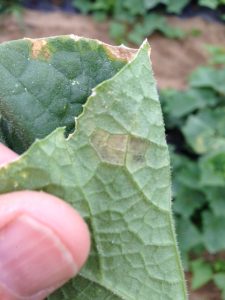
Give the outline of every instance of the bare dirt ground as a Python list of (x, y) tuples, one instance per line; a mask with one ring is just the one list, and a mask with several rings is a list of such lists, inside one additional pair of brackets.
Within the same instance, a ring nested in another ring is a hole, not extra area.
[[(199, 65), (206, 63), (207, 54), (203, 47), (207, 44), (220, 45), (225, 45), (225, 26), (217, 23), (207, 22), (198, 18), (183, 20), (174, 17), (169, 19), (170, 23), (184, 29), (189, 32), (195, 30), (199, 31), (200, 35), (196, 37), (190, 34), (187, 38), (181, 41), (167, 39), (160, 35), (156, 34), (149, 38), (152, 49), (152, 58), (154, 71), (160, 88), (168, 88), (168, 87), (181, 89), (185, 88), (187, 81), (187, 76)], [(24, 30), (19, 29), (18, 25), (13, 18), (0, 18), (0, 42), (26, 37), (40, 37), (67, 34), (74, 34), (99, 39), (105, 42), (113, 44), (108, 35), (108, 23), (96, 23), (89, 17), (77, 15), (65, 14), (61, 12), (47, 13), (26, 10), (24, 14)], [(195, 292), (190, 292), (190, 300), (221, 300), (220, 293), (213, 284), (209, 284)], [(190, 284), (190, 275), (187, 274), (187, 280)]]
[[(183, 40), (170, 40), (158, 34), (154, 34), (149, 40), (152, 48), (152, 58), (154, 71), (160, 88), (167, 88), (169, 87), (183, 89), (187, 83), (187, 77), (197, 66), (206, 62), (207, 54), (205, 48), (205, 44), (221, 45), (225, 45), (225, 26), (221, 24), (212, 22), (207, 22), (199, 18), (193, 18), (184, 20), (174, 17), (169, 19), (170, 23), (190, 32), (197, 29), (200, 35), (196, 37), (190, 34)], [(108, 43), (114, 44), (108, 35), (108, 23), (96, 23), (91, 17), (86, 16), (67, 14), (61, 12), (47, 13), (26, 10), (24, 14), (24, 31), (20, 30), (17, 23), (11, 18), (6, 18), (0, 19), (0, 42), (25, 37), (39, 37), (72, 33), (87, 37), (96, 38)]]

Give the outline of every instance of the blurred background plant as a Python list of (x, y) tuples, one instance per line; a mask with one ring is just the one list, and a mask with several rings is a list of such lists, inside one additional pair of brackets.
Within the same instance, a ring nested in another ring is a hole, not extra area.
[(210, 54), (210, 65), (199, 67), (190, 75), (188, 88), (184, 91), (179, 91), (172, 89), (160, 91), (165, 120), (168, 140), (170, 145), (172, 163), (174, 207), (179, 242), (185, 268), (193, 272), (192, 288), (197, 289), (211, 280), (221, 289), (225, 300), (225, 236), (224, 232), (225, 226), (225, 84), (225, 47), (206, 46), (206, 48)]
[[(184, 266), (186, 270), (192, 272), (192, 290), (198, 289), (209, 282), (213, 282), (221, 291), (221, 299), (225, 299), (225, 153), (225, 46), (214, 44), (205, 43), (201, 50), (209, 59), (205, 64), (196, 68), (188, 77), (188, 82), (185, 89), (179, 90), (174, 88), (167, 89), (160, 87), (160, 96), (165, 120), (167, 139), (170, 147), (172, 164), (174, 210), (178, 237)], [(53, 0), (49, 1), (37, 0), (0, 0), (0, 18), (8, 18), (11, 14), (15, 17), (22, 33), (18, 37), (22, 36), (26, 25), (23, 20), (25, 7), (46, 10), (62, 10), (86, 16), (108, 26), (107, 42), (110, 38), (116, 43), (124, 43), (130, 45), (139, 45), (145, 38), (152, 37), (155, 32), (167, 38), (165, 43), (159, 45), (153, 52), (163, 48), (159, 61), (153, 61), (153, 65), (162, 64), (161, 60), (168, 60), (171, 53), (166, 50), (172, 39), (177, 43), (179, 51), (175, 53), (172, 63), (174, 73), (178, 73), (178, 65), (176, 61), (182, 62), (183, 57), (189, 55), (191, 48), (198, 42), (189, 43), (188, 52), (180, 57), (185, 41), (191, 37), (196, 40), (201, 38), (202, 31), (194, 26), (185, 31), (180, 25), (172, 25), (168, 20), (172, 16), (179, 16), (180, 23), (190, 17), (197, 16), (206, 20), (220, 22), (224, 27), (225, 13), (225, 0), (109, 0)], [(57, 28), (54, 34), (59, 34), (60, 22), (56, 19)], [(29, 26), (35, 26), (33, 21), (29, 21)], [(225, 30), (221, 32), (225, 38)], [(168, 68), (164, 64), (162, 70)], [(72, 27), (71, 31), (66, 33), (75, 32)], [(79, 34), (83, 35), (82, 28)], [(183, 68), (189, 65), (184, 63)]]
[[(140, 44), (146, 36), (150, 35), (157, 30), (167, 37), (181, 39), (185, 37), (185, 32), (178, 27), (170, 26), (163, 15), (168, 14), (180, 14), (191, 1), (187, 0), (147, 0), (143, 1), (131, 0), (99, 0), (95, 1), (89, 0), (73, 0), (74, 7), (78, 9), (85, 14), (91, 13), (96, 20), (102, 21), (109, 17), (112, 19), (109, 31), (110, 36), (118, 43), (129, 41), (135, 44)], [(199, 0), (198, 3), (201, 6), (214, 9), (225, 3), (225, 0)], [(223, 13), (219, 17), (223, 18)]]
[(16, 21), (21, 31), (24, 31), (23, 12), (22, 0), (0, 0), (0, 10), (1, 18), (5, 17), (5, 18), (10, 15), (12, 15)]

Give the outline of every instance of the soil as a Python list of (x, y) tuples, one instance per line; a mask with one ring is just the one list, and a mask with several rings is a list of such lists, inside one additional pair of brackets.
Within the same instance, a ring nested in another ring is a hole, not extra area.
[[(187, 76), (199, 65), (206, 63), (207, 54), (204, 48), (205, 44), (221, 45), (225, 46), (225, 26), (222, 24), (208, 21), (198, 18), (181, 19), (176, 17), (171, 17), (167, 20), (173, 25), (182, 28), (189, 33), (187, 38), (183, 40), (170, 40), (158, 34), (155, 34), (149, 38), (152, 49), (152, 56), (153, 66), (158, 83), (159, 88), (171, 88), (184, 89), (187, 84)], [(27, 10), (24, 13), (24, 29), (20, 28), (15, 20), (9, 17), (0, 19), (0, 42), (25, 37), (39, 37), (74, 33), (75, 34), (87, 37), (96, 38), (113, 45), (113, 41), (108, 37), (108, 22), (100, 23), (95, 22), (91, 17), (71, 14), (67, 14), (60, 12), (53, 12), (49, 13)], [(194, 36), (194, 33), (198, 33), (198, 36)]]
[[(176, 17), (171, 17), (167, 20), (172, 24), (184, 29), (189, 33), (188, 37), (181, 41), (175, 40), (170, 40), (158, 34), (155, 34), (149, 38), (152, 49), (152, 56), (153, 66), (158, 83), (159, 88), (171, 88), (184, 89), (187, 84), (187, 77), (197, 66), (206, 63), (207, 58), (207, 54), (204, 48), (205, 44), (220, 45), (225, 45), (225, 26), (219, 23), (214, 23), (198, 18), (185, 19), (180, 19)], [(99, 23), (95, 22), (91, 17), (71, 14), (67, 14), (60, 12), (53, 12), (49, 13), (27, 10), (24, 13), (23, 23), (18, 24), (12, 17), (5, 17), (0, 19), (0, 42), (27, 37), (41, 37), (66, 34), (74, 34), (99, 39), (110, 44), (114, 44), (108, 35), (109, 22)], [(190, 300), (221, 300), (220, 294), (216, 287), (211, 283), (197, 291), (190, 293)], [(187, 279), (190, 291), (190, 274), (186, 274)], [(199, 33), (198, 37), (190, 33)]]

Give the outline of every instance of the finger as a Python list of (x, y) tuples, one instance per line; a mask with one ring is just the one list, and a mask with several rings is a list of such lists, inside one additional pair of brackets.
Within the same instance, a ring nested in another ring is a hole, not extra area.
[(1, 143), (0, 144), (0, 166), (4, 164), (6, 164), (18, 158), (18, 155), (14, 152)]
[(0, 285), (0, 299), (9, 300), (39, 300), (44, 298), (65, 283), (69, 279), (77, 274), (87, 258), (90, 246), (90, 241), (88, 229), (82, 218), (66, 203), (51, 195), (41, 192), (23, 191), (0, 195)]

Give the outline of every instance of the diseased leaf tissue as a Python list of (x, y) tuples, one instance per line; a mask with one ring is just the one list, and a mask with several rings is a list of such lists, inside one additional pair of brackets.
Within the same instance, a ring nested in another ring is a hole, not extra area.
[[(163, 119), (149, 58), (149, 46), (146, 41), (137, 52), (123, 47), (112, 47), (96, 41), (70, 36), (64, 36), (37, 40), (26, 39), (0, 45), (0, 139), (19, 153), (25, 152), (20, 159), (0, 169), (0, 194), (21, 189), (43, 190), (58, 196), (72, 204), (86, 220), (92, 233), (92, 250), (89, 260), (78, 276), (52, 295), (48, 299), (95, 300), (182, 300), (186, 299), (186, 290), (176, 242), (171, 211), (171, 191), (169, 155), (165, 139)], [(76, 120), (74, 131), (74, 116)]]

